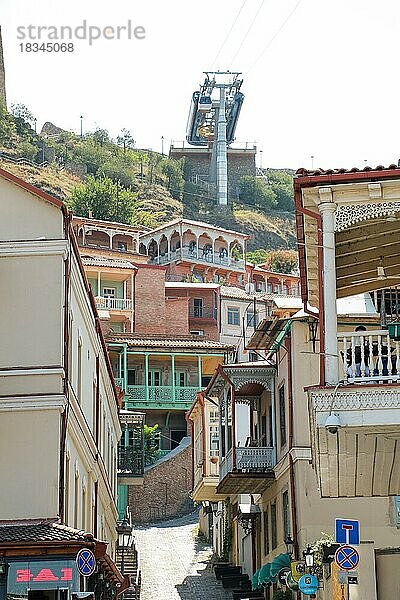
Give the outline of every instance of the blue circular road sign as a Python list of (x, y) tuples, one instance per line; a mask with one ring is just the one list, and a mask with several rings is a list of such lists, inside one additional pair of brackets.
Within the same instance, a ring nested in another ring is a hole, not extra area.
[(318, 589), (318, 579), (314, 575), (310, 574), (304, 574), (300, 579), (298, 583), (299, 590), (304, 594), (308, 595), (315, 594)]
[(358, 565), (359, 561), (359, 555), (357, 550), (353, 546), (347, 545), (343, 545), (335, 552), (335, 561), (339, 568), (345, 570), (351, 570), (355, 569)]
[(96, 566), (96, 561), (95, 557), (93, 553), (90, 549), (81, 549), (78, 553), (76, 557), (76, 562), (79, 573), (84, 576), (88, 577), (94, 573)]

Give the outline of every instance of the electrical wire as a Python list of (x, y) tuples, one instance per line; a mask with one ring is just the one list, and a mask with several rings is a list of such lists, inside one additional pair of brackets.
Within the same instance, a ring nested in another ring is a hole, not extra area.
[(235, 25), (238, 20), (243, 9), (247, 2), (247, 0), (243, 0), (243, 1), (237, 14), (225, 38), (222, 43), (212, 64), (213, 64), (213, 69), (215, 65), (226, 43), (230, 36)]
[(261, 0), (260, 4), (251, 23), (242, 39), (240, 44), (236, 52), (231, 61), (231, 65), (234, 62), (242, 48), (247, 38), (255, 23), (260, 12), (263, 7), (264, 3), (265, 0)]
[(299, 6), (303, 0), (298, 0), (296, 4), (292, 10), (283, 22), (276, 32), (268, 42), (261, 52), (246, 72), (246, 74), (250, 73), (250, 72), (259, 61), (264, 55), (278, 36), (284, 28)]

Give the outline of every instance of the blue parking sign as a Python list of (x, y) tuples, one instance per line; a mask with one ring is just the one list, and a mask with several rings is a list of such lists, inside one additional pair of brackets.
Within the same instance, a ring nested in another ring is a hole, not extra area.
[(335, 524), (336, 538), (335, 542), (341, 544), (345, 544), (358, 545), (360, 542), (360, 529), (358, 520), (342, 519), (336, 519)]

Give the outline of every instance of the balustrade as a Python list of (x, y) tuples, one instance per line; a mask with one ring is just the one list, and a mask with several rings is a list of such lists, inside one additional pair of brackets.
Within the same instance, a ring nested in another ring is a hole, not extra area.
[(342, 363), (344, 375), (345, 379), (350, 382), (398, 381), (400, 378), (400, 342), (390, 339), (388, 330), (377, 330), (375, 331), (364, 331), (342, 332), (338, 333), (338, 338), (339, 356)]

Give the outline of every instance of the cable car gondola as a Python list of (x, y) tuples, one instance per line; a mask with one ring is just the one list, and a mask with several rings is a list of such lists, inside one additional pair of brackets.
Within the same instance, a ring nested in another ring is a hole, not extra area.
[(211, 110), (212, 106), (212, 101), (210, 96), (203, 95), (199, 97), (198, 106), (198, 110), (201, 112), (208, 112)]

